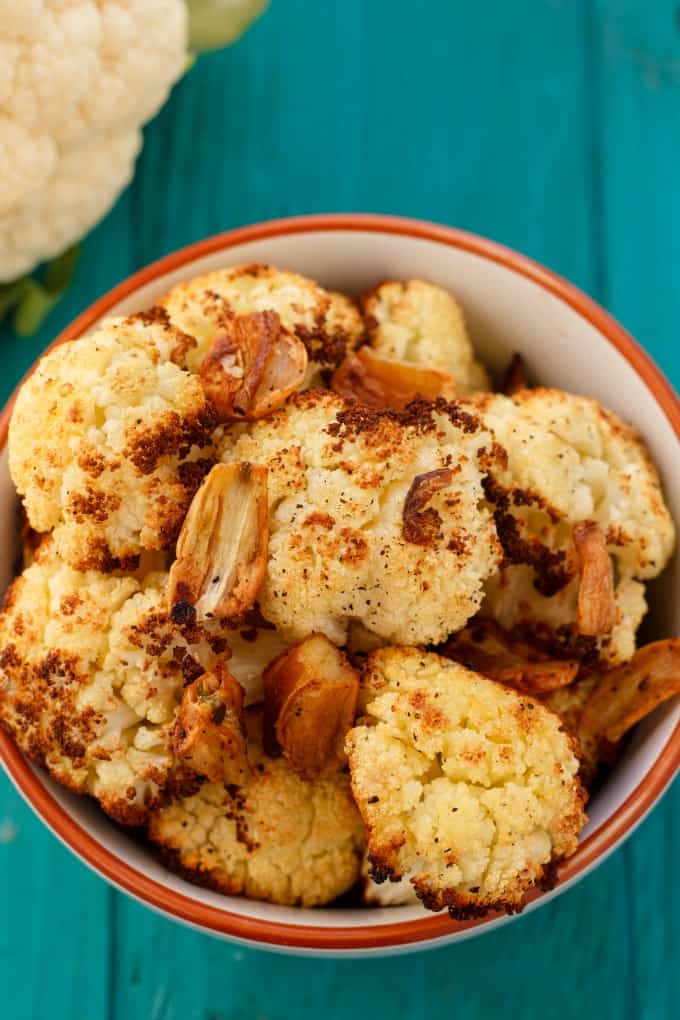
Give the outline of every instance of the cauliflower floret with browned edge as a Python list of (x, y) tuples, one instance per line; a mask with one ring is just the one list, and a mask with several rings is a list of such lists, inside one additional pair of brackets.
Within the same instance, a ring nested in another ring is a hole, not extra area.
[(415, 403), (405, 412), (381, 411), (350, 405), (328, 391), (309, 391), (293, 397), (287, 406), (270, 418), (226, 434), (221, 451), (222, 460), (260, 463), (268, 467), (269, 539), (267, 571), (257, 599), (261, 613), (291, 642), (320, 631), (337, 644), (344, 644), (349, 626), (354, 620), (387, 641), (423, 643), (441, 641), (452, 631), (463, 626), (480, 605), (483, 583), (498, 566), (500, 551), (491, 515), (483, 506), (482, 474), (478, 465), (478, 453), (492, 441), (477, 419), (454, 404)]
[(60, 345), (43, 358), (18, 395), (10, 426), (9, 456), (12, 478), (23, 499), (30, 524), (39, 532), (54, 530), (58, 553), (75, 568), (108, 570), (132, 565), (142, 551), (172, 548), (190, 500), (213, 461), (212, 438), (214, 416), (198, 379), (170, 360), (183, 352), (185, 337), (164, 324), (135, 317), (108, 321), (91, 336)]
[[(663, 497), (659, 477), (641, 438), (634, 430), (594, 400), (553, 389), (522, 390), (510, 398), (496, 394), (480, 395), (469, 400), (507, 453), (507, 460), (495, 458), (486, 492), (493, 503), (498, 531), (507, 558), (500, 572), (489, 580), (483, 613), (493, 616), (507, 631), (518, 629), (551, 652), (614, 664), (630, 659), (635, 649), (635, 635), (646, 608), (643, 581), (659, 575), (674, 549), (674, 527)], [(577, 615), (581, 564), (574, 540), (575, 528), (585, 522), (599, 526), (613, 566), (614, 625), (610, 631), (597, 635), (579, 632)]]
[(367, 853), (362, 860), (360, 877), (362, 902), (367, 906), (384, 907), (395, 907), (415, 905), (422, 905), (410, 880), (408, 875), (396, 881), (375, 882), (371, 876), (372, 867)]
[(252, 779), (240, 788), (212, 783), (203, 785), (198, 793), (183, 799), (176, 799), (153, 814), (147, 831), (151, 840), (162, 848), (162, 855), (167, 864), (190, 880), (223, 892), (286, 905), (317, 906), (330, 902), (352, 887), (358, 876), (364, 845), (363, 823), (352, 799), (348, 778), (345, 772), (311, 781), (296, 776), (284, 757), (271, 759), (262, 751), (259, 712), (251, 709), (246, 713), (249, 736), (249, 757), (252, 767)]
[(166, 611), (167, 574), (157, 573), (145, 577), (78, 572), (61, 562), (52, 540), (42, 542), (33, 564), (11, 585), (0, 621), (0, 721), (24, 752), (47, 769), (57, 781), (79, 793), (88, 793), (97, 798), (106, 812), (124, 824), (140, 824), (165, 789), (194, 790), (201, 780), (172, 755), (171, 734), (184, 685), (229, 656), (228, 634), (215, 623), (204, 626), (180, 627), (171, 622)]
[(453, 376), (458, 394), (490, 389), (490, 380), (485, 367), (476, 359), (466, 326), (462, 309), (454, 297), (443, 288), (417, 279), (405, 282), (387, 281), (363, 295), (360, 305), (366, 324), (370, 346), (380, 355), (402, 361), (444, 370)]
[(520, 911), (531, 888), (550, 879), (558, 862), (574, 853), (584, 821), (585, 794), (577, 778), (578, 764), (571, 738), (562, 731), (560, 720), (537, 702), (439, 656), (413, 648), (388, 648), (370, 655), (361, 694), (365, 718), (349, 733), (346, 743), (354, 795), (368, 830), (368, 853), (376, 880), (408, 875), (420, 899), (432, 910), (448, 908), (453, 917), (464, 919), (481, 916), (493, 910)]
[(296, 273), (261, 264), (250, 264), (215, 271), (177, 285), (159, 300), (159, 305), (168, 312), (171, 323), (197, 340), (196, 345), (187, 350), (186, 364), (194, 371), (199, 370), (217, 331), (234, 315), (246, 315), (256, 312), (272, 311), (278, 313), (282, 325), (304, 343), (309, 359), (306, 381), (308, 385), (317, 378), (322, 370), (336, 368), (347, 353), (356, 347), (363, 334), (363, 322), (356, 306), (344, 295), (326, 290), (315, 281)]

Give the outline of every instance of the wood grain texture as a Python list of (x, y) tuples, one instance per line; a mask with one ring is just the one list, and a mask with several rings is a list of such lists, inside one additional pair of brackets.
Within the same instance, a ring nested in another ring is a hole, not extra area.
[[(285, 214), (360, 209), (426, 217), (477, 231), (520, 249), (569, 277), (605, 303), (642, 341), (677, 384), (680, 379), (680, 289), (676, 283), (680, 258), (680, 41), (675, 0), (490, 0), (484, 5), (351, 0), (313, 4), (301, 0), (274, 0), (270, 12), (231, 50), (201, 58), (149, 129), (134, 184), (86, 242), (73, 289), (36, 339), (21, 342), (3, 334), (2, 397), (45, 343), (84, 306), (135, 268), (187, 242), (236, 225)], [(671, 1020), (680, 999), (678, 959), (680, 793), (677, 785), (623, 848), (568, 894), (501, 931), (451, 948), (394, 960), (316, 961), (282, 958), (222, 943), (179, 927), (113, 892), (66, 853), (0, 779), (0, 971), (3, 1019), (89, 1017), (109, 1020), (212, 1020), (367, 1015), (379, 1018), (481, 1018), (502, 1015), (523, 1020), (592, 1016), (602, 1020)]]

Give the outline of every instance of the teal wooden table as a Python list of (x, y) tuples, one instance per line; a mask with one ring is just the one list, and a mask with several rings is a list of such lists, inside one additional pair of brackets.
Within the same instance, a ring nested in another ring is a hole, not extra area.
[[(337, 210), (383, 211), (423, 217), (477, 231), (524, 251), (569, 277), (605, 304), (639, 338), (677, 385), (680, 381), (680, 11), (676, 0), (492, 0), (474, 5), (442, 0), (322, 0), (274, 0), (270, 12), (231, 50), (200, 58), (149, 129), (134, 183), (87, 241), (72, 290), (36, 338), (26, 341), (2, 334), (2, 398), (46, 342), (88, 303), (127, 274), (175, 247), (235, 225), (288, 214)], [(65, 851), (33, 817), (3, 777), (0, 781), (0, 1017), (4, 1020), (137, 1020), (221, 1020), (369, 1016), (376, 1018), (596, 1018), (600, 1020), (664, 1020), (680, 1014), (680, 879), (680, 788), (677, 784), (627, 844), (596, 872), (563, 897), (499, 932), (446, 949), (394, 960), (318, 961), (278, 957), (217, 941), (174, 925), (113, 891)]]

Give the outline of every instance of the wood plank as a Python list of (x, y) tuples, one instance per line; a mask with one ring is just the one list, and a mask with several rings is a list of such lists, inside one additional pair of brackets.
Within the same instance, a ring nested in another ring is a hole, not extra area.
[(2, 977), (3, 999), (0, 1015), (9, 1020), (36, 1020), (40, 1018), (107, 1017), (109, 1001), (109, 902), (112, 894), (105, 884), (72, 856), (33, 815), (12, 788), (3, 773), (0, 779), (0, 972)]
[(680, 262), (680, 112), (680, 25), (677, 0), (656, 0), (653, 6), (626, 0), (597, 0), (595, 33), (600, 119), (602, 241), (606, 252), (605, 300), (615, 313), (678, 384), (680, 380), (680, 288), (677, 281)]
[[(680, 142), (680, 12), (676, 0), (659, 0), (652, 7), (627, 0), (597, 0), (595, 26), (599, 106), (599, 140), (602, 206), (601, 237), (605, 254), (602, 299), (656, 359), (677, 386), (680, 382), (680, 289), (677, 284), (680, 261), (680, 206), (678, 146)], [(680, 971), (676, 965), (680, 944), (677, 919), (680, 911), (680, 885), (672, 878), (680, 852), (680, 790), (677, 784), (623, 850), (625, 886), (618, 894), (625, 896), (631, 949), (628, 982), (630, 990), (629, 1015), (638, 1019), (674, 1016), (680, 997)]]

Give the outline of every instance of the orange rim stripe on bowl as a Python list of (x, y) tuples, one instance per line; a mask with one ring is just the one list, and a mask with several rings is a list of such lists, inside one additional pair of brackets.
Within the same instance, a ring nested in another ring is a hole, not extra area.
[[(209, 931), (267, 945), (314, 949), (355, 950), (411, 944), (435, 939), (488, 924), (492, 918), (463, 923), (451, 921), (447, 916), (426, 914), (414, 920), (375, 925), (338, 927), (308, 926), (251, 918), (203, 903), (152, 880), (108, 851), (70, 816), (46, 788), (8, 735), (0, 730), (0, 756), (11, 778), (38, 815), (74, 852), (114, 884), (154, 908)], [(197, 258), (253, 241), (291, 234), (325, 231), (365, 231), (413, 237), (455, 247), (503, 265), (554, 294), (587, 320), (622, 354), (646, 384), (680, 440), (680, 401), (666, 378), (633, 338), (604, 310), (572, 284), (524, 256), (491, 241), (454, 229), (419, 221), (379, 215), (341, 214), (281, 219), (238, 229), (197, 242), (149, 265), (107, 293), (73, 321), (51, 346), (80, 337), (124, 298), (161, 275), (177, 269)], [(576, 854), (560, 868), (558, 887), (573, 880), (616, 846), (646, 814), (670, 783), (680, 762), (680, 728), (679, 724), (645, 777), (606, 822), (580, 845)], [(0, 416), (0, 449), (4, 448), (16, 390)], [(542, 894), (536, 891), (529, 900), (537, 900)]]

